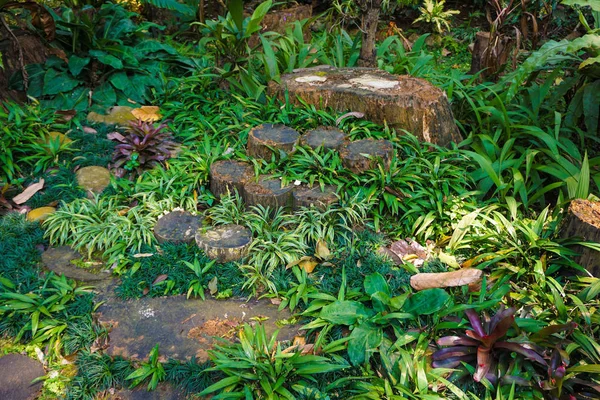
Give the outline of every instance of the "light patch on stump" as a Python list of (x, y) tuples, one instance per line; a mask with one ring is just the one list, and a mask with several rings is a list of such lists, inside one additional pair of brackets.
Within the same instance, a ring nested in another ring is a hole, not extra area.
[(317, 82), (317, 83), (321, 83), (327, 81), (327, 78), (323, 76), (309, 75), (307, 76), (302, 76), (295, 79), (296, 82), (301, 83), (307, 83), (311, 84)]
[(399, 82), (390, 80), (382, 79), (375, 76), (369, 75), (363, 75), (357, 78), (351, 79), (348, 81), (353, 84), (362, 86), (366, 86), (378, 89), (390, 89), (394, 88), (399, 85)]

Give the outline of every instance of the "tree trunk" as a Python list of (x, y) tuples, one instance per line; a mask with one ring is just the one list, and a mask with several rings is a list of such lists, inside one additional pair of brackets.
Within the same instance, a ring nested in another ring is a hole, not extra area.
[[(594, 202), (586, 200), (575, 200), (571, 202), (565, 222), (562, 229), (562, 236), (566, 238), (576, 237), (580, 237), (585, 241), (600, 243), (600, 202)], [(600, 252), (590, 248), (578, 245), (573, 249), (581, 255), (577, 257), (574, 257), (574, 261), (578, 263), (585, 268), (595, 277), (600, 277)]]
[[(359, 66), (368, 67), (376, 67), (376, 53), (375, 44), (377, 31), (382, 0), (367, 0), (366, 2), (367, 10), (363, 17), (361, 28), (363, 36), (359, 60)], [(364, 0), (361, 2), (365, 3)]]

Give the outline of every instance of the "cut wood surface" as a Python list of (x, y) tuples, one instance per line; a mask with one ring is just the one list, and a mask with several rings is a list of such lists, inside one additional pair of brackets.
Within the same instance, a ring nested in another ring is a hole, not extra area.
[(159, 218), (154, 228), (154, 234), (159, 243), (169, 242), (174, 243), (193, 243), (195, 235), (201, 224), (200, 217), (185, 211), (173, 211)]
[(338, 150), (345, 142), (346, 136), (342, 131), (334, 127), (327, 127), (323, 126), (310, 131), (309, 131), (301, 137), (301, 144), (309, 147), (315, 149), (321, 146), (326, 149)]
[(292, 152), (300, 136), (298, 132), (291, 128), (280, 124), (262, 124), (251, 129), (248, 136), (247, 151), (247, 155), (251, 157), (270, 160), (273, 154), (278, 158), (280, 150), (286, 153)]
[(453, 287), (473, 284), (481, 279), (482, 270), (469, 268), (450, 272), (438, 273), (420, 273), (412, 276), (410, 280), (411, 286), (416, 290), (421, 290), (435, 288)]
[[(281, 76), (281, 83), (270, 82), (268, 90), (271, 95), (276, 95), (282, 100), (288, 98), (294, 105), (301, 105), (301, 100), (317, 107), (330, 107), (339, 112), (350, 111), (364, 113), (366, 119), (382, 124), (386, 122), (391, 127), (410, 132), (421, 140), (445, 146), (462, 140), (457, 127), (445, 92), (425, 80), (405, 75), (393, 75), (375, 68), (321, 68), (317, 69), (307, 68)], [(286, 98), (286, 91), (290, 94)]]
[(364, 139), (348, 143), (342, 147), (340, 153), (343, 165), (354, 173), (360, 173), (370, 169), (376, 168), (381, 164), (385, 170), (388, 170), (393, 157), (394, 151), (392, 143), (386, 140)]
[(311, 188), (307, 186), (300, 186), (295, 188), (293, 192), (293, 208), (296, 210), (302, 207), (309, 207), (313, 206), (325, 211), (328, 206), (337, 202), (338, 201), (337, 188), (332, 185), (325, 185), (322, 191), (320, 186), (317, 185)]
[(248, 163), (240, 161), (230, 160), (222, 160), (213, 163), (210, 168), (210, 189), (217, 199), (229, 192), (233, 194), (236, 190), (241, 196), (243, 193), (243, 185), (247, 182), (254, 176), (254, 171), (252, 166)]
[(287, 208), (291, 208), (293, 203), (293, 198), (292, 193), (294, 189), (292, 185), (282, 186), (280, 179), (274, 179), (268, 176), (261, 176), (257, 182), (251, 181), (244, 185), (244, 200), (247, 206), (252, 206), (261, 205), (264, 207), (270, 207), (274, 209), (280, 207)]
[[(600, 245), (600, 202), (578, 199), (571, 202), (565, 222), (562, 229), (562, 236), (566, 238), (579, 237), (586, 241), (594, 242)], [(585, 246), (578, 245), (572, 249), (581, 254), (573, 259), (585, 268), (595, 277), (600, 277), (600, 252)]]
[(209, 258), (218, 260), (223, 263), (231, 261), (235, 261), (245, 256), (252, 241), (252, 235), (249, 229), (239, 225), (224, 225), (205, 230), (201, 229), (196, 233), (195, 238), (197, 245), (206, 253)]

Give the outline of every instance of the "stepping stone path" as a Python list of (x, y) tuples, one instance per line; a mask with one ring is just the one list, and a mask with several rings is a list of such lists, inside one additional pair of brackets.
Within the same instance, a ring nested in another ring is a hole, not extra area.
[[(172, 296), (156, 298), (145, 298), (129, 301), (121, 301), (112, 294), (115, 283), (106, 286), (98, 296), (100, 301), (105, 301), (98, 309), (98, 316), (101, 323), (111, 325), (109, 348), (105, 351), (112, 356), (118, 355), (135, 360), (144, 360), (155, 345), (159, 343), (159, 354), (165, 359), (172, 358), (180, 360), (189, 360), (194, 355), (201, 361), (207, 360), (207, 351), (211, 349), (214, 343), (212, 336), (233, 339), (236, 334), (236, 327), (243, 323), (258, 323), (257, 320), (262, 320), (269, 335), (278, 329), (275, 322), (292, 318), (288, 310), (278, 311), (276, 306), (265, 300), (247, 302), (235, 299), (222, 300), (206, 299), (188, 299), (184, 296)], [(280, 329), (278, 340), (292, 340), (298, 333), (299, 325), (286, 325)]]
[(109, 170), (100, 166), (87, 166), (76, 171), (76, 178), (79, 185), (84, 188), (89, 198), (93, 198), (93, 195), (101, 193), (109, 184), (111, 175)]
[(146, 386), (142, 385), (134, 390), (124, 389), (118, 391), (109, 397), (108, 400), (183, 400), (187, 397), (181, 393), (177, 393), (171, 385), (165, 384), (159, 384), (155, 390), (151, 392), (146, 391)]
[(244, 184), (254, 177), (254, 169), (250, 164), (245, 162), (232, 160), (222, 160), (212, 164), (210, 168), (210, 191), (218, 198), (229, 192), (233, 194), (236, 190), (241, 195), (243, 192), (243, 188)]
[(42, 382), (31, 383), (32, 381), (45, 375), (44, 369), (41, 363), (24, 355), (18, 354), (9, 354), (4, 356), (0, 357), (0, 399), (7, 400), (32, 400), (36, 399), (42, 387)]
[(347, 111), (364, 113), (366, 119), (382, 124), (386, 122), (391, 127), (407, 130), (423, 141), (445, 146), (462, 140), (456, 125), (446, 93), (425, 80), (405, 75), (393, 75), (381, 70), (372, 68), (337, 68), (322, 66), (313, 68), (300, 69), (293, 73), (281, 75), (281, 83), (271, 82), (267, 91), (272, 95), (277, 95), (282, 101), (286, 96), (286, 90), (289, 94), (289, 101), (296, 105), (301, 105), (300, 99), (309, 104), (319, 107), (330, 107), (340, 112)]
[(293, 150), (300, 136), (300, 134), (292, 128), (281, 125), (263, 124), (251, 129), (248, 136), (247, 149), (247, 155), (256, 158), (271, 160), (272, 154), (279, 158), (279, 150), (289, 153)]
[(59, 275), (64, 275), (68, 278), (87, 283), (110, 279), (110, 274), (105, 272), (96, 274), (85, 270), (73, 264), (72, 261), (81, 259), (82, 257), (79, 253), (67, 246), (59, 246), (61, 247), (50, 248), (42, 253), (42, 262), (43, 266)]
[(337, 202), (339, 197), (336, 195), (337, 187), (330, 185), (326, 185), (323, 191), (318, 185), (311, 188), (307, 186), (300, 186), (295, 189), (293, 195), (293, 207), (295, 211), (303, 207), (309, 207), (314, 206), (322, 210), (326, 210), (328, 206)]
[(27, 213), (26, 219), (29, 221), (36, 221), (43, 222), (48, 216), (56, 211), (56, 207), (51, 207), (47, 206), (45, 207), (41, 207), (31, 210)]
[(252, 241), (252, 234), (249, 229), (239, 225), (225, 225), (215, 227), (205, 230), (201, 229), (197, 231), (195, 238), (197, 244), (206, 254), (209, 258), (217, 260), (222, 263), (238, 260), (245, 256)]
[(384, 170), (389, 170), (391, 161), (394, 155), (394, 151), (392, 143), (386, 140), (365, 139), (348, 143), (341, 149), (340, 153), (343, 165), (354, 173), (361, 173), (367, 170), (377, 168), (378, 164), (383, 164)]
[(326, 149), (337, 150), (345, 143), (346, 135), (340, 130), (334, 127), (319, 127), (319, 128), (309, 131), (300, 138), (300, 143), (313, 149), (315, 149), (321, 146)]
[(201, 222), (200, 217), (185, 211), (173, 211), (159, 218), (154, 228), (154, 234), (159, 243), (169, 242), (172, 243), (192, 243), (196, 233), (201, 226)]
[(257, 182), (251, 181), (245, 184), (244, 187), (243, 197), (247, 206), (254, 206), (261, 205), (264, 207), (278, 208), (279, 207), (288, 208), (288, 209), (292, 207), (293, 199), (292, 195), (294, 187), (293, 185), (282, 186), (282, 182), (281, 179), (273, 178), (266, 176), (260, 176)]
[(136, 121), (137, 119), (132, 113), (134, 108), (126, 106), (116, 106), (111, 108), (108, 114), (106, 115), (99, 114), (95, 112), (90, 112), (87, 117), (87, 121), (94, 123), (103, 123), (109, 125), (113, 125), (128, 126), (129, 122)]

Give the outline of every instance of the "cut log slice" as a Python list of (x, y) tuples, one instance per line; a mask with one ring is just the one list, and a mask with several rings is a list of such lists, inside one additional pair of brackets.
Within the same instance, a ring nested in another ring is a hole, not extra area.
[(305, 186), (295, 188), (293, 195), (293, 207), (295, 211), (302, 207), (309, 207), (313, 206), (319, 208), (317, 209), (325, 210), (332, 204), (336, 203), (338, 201), (338, 197), (336, 194), (337, 188), (332, 185), (326, 185), (322, 191), (320, 186), (316, 186), (312, 188)]
[(293, 191), (294, 187), (292, 185), (282, 186), (280, 179), (274, 179), (268, 176), (261, 176), (257, 182), (252, 181), (245, 184), (243, 197), (247, 206), (252, 206), (261, 205), (264, 207), (270, 207), (274, 209), (280, 207), (287, 208), (291, 208), (293, 203)]
[(382, 124), (386, 123), (392, 128), (409, 131), (421, 140), (445, 146), (462, 140), (445, 92), (425, 80), (405, 75), (393, 75), (375, 68), (318, 68), (304, 68), (281, 76), (280, 83), (274, 82), (269, 83), (268, 93), (277, 96), (282, 100), (288, 98), (295, 106), (304, 102), (318, 107), (329, 108), (342, 112), (348, 111), (364, 113), (366, 119)]
[[(565, 222), (562, 229), (562, 236), (566, 238), (577, 237), (581, 237), (583, 240), (600, 244), (600, 202), (578, 199), (571, 202)], [(581, 255), (573, 259), (585, 268), (595, 277), (600, 277), (600, 252), (588, 247), (577, 245), (572, 249)]]
[(252, 235), (249, 229), (239, 225), (224, 225), (205, 230), (201, 229), (196, 233), (195, 238), (197, 245), (206, 253), (209, 258), (214, 259), (222, 263), (239, 260), (245, 256), (252, 241)]
[(201, 222), (200, 217), (184, 211), (173, 211), (159, 218), (154, 228), (154, 234), (159, 243), (169, 242), (172, 243), (192, 243), (196, 233), (201, 226)]
[(319, 128), (309, 131), (301, 137), (301, 144), (315, 149), (321, 146), (326, 149), (338, 150), (344, 143), (346, 139), (344, 132), (334, 127), (319, 127)]
[(92, 198), (94, 194), (100, 194), (109, 184), (111, 175), (109, 170), (100, 166), (89, 166), (79, 169), (76, 173), (76, 178), (78, 183), (86, 192), (89, 198)]
[(354, 173), (359, 173), (367, 170), (376, 168), (381, 164), (385, 170), (389, 170), (394, 151), (392, 142), (385, 140), (363, 139), (349, 143), (342, 147), (340, 153), (343, 165)]
[(210, 168), (210, 190), (218, 199), (229, 192), (233, 194), (236, 190), (241, 196), (243, 193), (243, 185), (247, 182), (254, 176), (254, 171), (252, 166), (245, 162), (230, 160), (222, 160), (212, 164)]
[(270, 160), (274, 153), (277, 158), (279, 155), (279, 150), (283, 151), (287, 153), (291, 152), (298, 141), (300, 135), (297, 131), (289, 127), (282, 125), (262, 124), (250, 130), (248, 138), (247, 149), (247, 155), (252, 157)]

